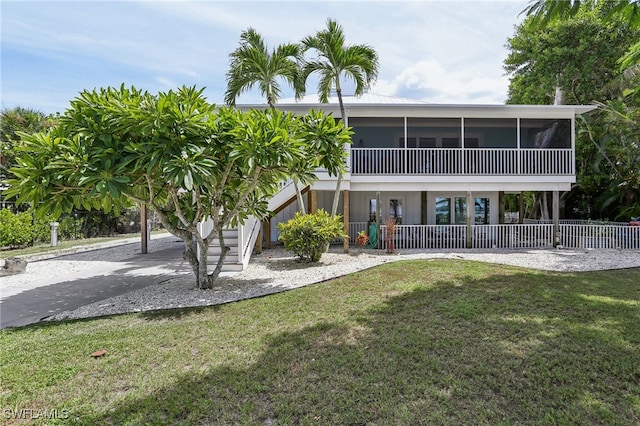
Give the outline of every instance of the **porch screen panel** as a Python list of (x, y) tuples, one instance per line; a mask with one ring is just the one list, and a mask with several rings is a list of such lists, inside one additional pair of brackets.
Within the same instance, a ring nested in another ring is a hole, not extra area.
[(397, 148), (397, 142), (399, 137), (404, 137), (404, 122), (403, 118), (350, 117), (349, 124), (353, 131), (352, 140), (352, 148)]
[(403, 158), (396, 153), (400, 142), (404, 145), (404, 118), (354, 117), (349, 117), (349, 124), (352, 128), (352, 170), (352, 174), (375, 174), (384, 175), (401, 173), (403, 166), (402, 162)]
[(467, 168), (466, 172), (472, 174), (495, 175), (514, 174), (517, 169), (517, 161), (514, 150), (517, 149), (517, 119), (511, 118), (469, 118), (464, 120), (465, 126), (465, 164)]
[(514, 118), (467, 118), (465, 121), (465, 147), (470, 148), (517, 148), (517, 120)]
[(521, 148), (530, 149), (543, 149), (547, 148), (566, 149), (571, 149), (571, 120), (567, 119), (521, 119), (521, 135), (520, 144)]
[(408, 137), (407, 142), (407, 174), (459, 174), (459, 153), (461, 146), (461, 118), (425, 118), (407, 117), (407, 131)]

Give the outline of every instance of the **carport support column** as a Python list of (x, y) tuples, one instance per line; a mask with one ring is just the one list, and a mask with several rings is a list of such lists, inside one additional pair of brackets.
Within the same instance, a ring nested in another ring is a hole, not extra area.
[(556, 247), (560, 244), (559, 219), (559, 191), (555, 190), (552, 194), (552, 204), (553, 226), (553, 246)]
[(473, 247), (473, 243), (472, 238), (473, 238), (472, 229), (474, 215), (473, 214), (474, 210), (474, 206), (473, 199), (471, 191), (467, 191), (466, 198), (466, 242), (466, 248), (470, 249)]
[[(343, 231), (344, 229), (345, 234), (349, 235), (349, 190), (343, 190), (343, 222), (344, 226)], [(348, 237), (343, 240), (343, 249), (344, 253), (349, 253), (349, 247), (350, 237)]]
[(271, 247), (271, 218), (268, 218), (263, 221), (264, 236), (265, 242), (265, 247), (268, 249), (272, 248)]
[(318, 207), (317, 192), (316, 190), (311, 190), (310, 193), (309, 203), (309, 207), (308, 212), (310, 213), (314, 213), (316, 212)]
[(147, 239), (148, 233), (146, 204), (142, 203), (140, 206), (140, 215), (141, 237), (141, 254), (148, 254), (148, 241)]

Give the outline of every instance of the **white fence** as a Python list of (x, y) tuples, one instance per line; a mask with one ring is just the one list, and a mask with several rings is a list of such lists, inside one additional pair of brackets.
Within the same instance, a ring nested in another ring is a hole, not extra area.
[[(501, 225), (472, 225), (472, 248), (554, 248), (553, 224), (499, 224)], [(640, 227), (635, 226), (562, 224), (559, 228), (558, 243), (565, 248), (604, 248), (640, 250)], [(462, 249), (467, 247), (466, 225), (397, 225), (394, 232), (393, 242), (395, 249)], [(365, 229), (367, 225), (365, 222), (350, 223), (350, 240), (353, 244), (358, 232)], [(380, 249), (387, 249), (386, 227), (381, 225), (380, 237)]]
[(451, 149), (437, 148), (410, 148), (406, 149), (390, 148), (351, 148), (351, 173), (355, 175), (515, 175), (575, 175), (575, 156), (572, 149), (539, 149), (455, 148)]

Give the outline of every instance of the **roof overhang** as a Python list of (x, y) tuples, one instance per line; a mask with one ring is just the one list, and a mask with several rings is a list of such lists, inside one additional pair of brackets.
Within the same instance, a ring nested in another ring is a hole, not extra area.
[[(410, 117), (457, 118), (461, 117), (474, 118), (516, 118), (520, 117), (533, 118), (571, 118), (598, 109), (595, 105), (492, 105), (467, 104), (385, 103), (345, 103), (345, 111), (348, 117)], [(332, 113), (336, 116), (340, 116), (339, 104), (333, 103), (325, 104), (319, 103), (278, 103), (276, 108), (286, 111), (303, 114), (311, 109), (324, 111)], [(257, 109), (264, 109), (268, 106), (262, 104), (237, 105), (240, 110)]]

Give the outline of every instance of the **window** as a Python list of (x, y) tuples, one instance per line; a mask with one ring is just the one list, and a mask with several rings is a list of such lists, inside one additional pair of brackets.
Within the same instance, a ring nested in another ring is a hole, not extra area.
[(438, 197), (435, 199), (436, 209), (436, 225), (443, 225), (447, 224), (447, 225), (451, 223), (451, 198)]
[(396, 199), (391, 199), (389, 205), (389, 217), (393, 217), (395, 220), (397, 224), (402, 224), (402, 200)]
[[(438, 197), (435, 199), (436, 207), (436, 225), (445, 225), (452, 224), (463, 225), (467, 223), (467, 201), (466, 197), (455, 197), (451, 198), (443, 197)], [(490, 198), (482, 198), (474, 198), (474, 224), (479, 225), (490, 224)]]
[(474, 221), (476, 225), (490, 224), (490, 198), (475, 198)]
[(466, 197), (456, 197), (454, 201), (455, 213), (455, 224), (466, 224), (467, 207), (466, 202)]
[(371, 222), (375, 222), (377, 217), (377, 200), (375, 199), (370, 199), (369, 210), (369, 219)]
[[(430, 137), (407, 137), (407, 143), (406, 148), (436, 148), (436, 138)], [(399, 140), (400, 147), (404, 147), (404, 139), (402, 136)]]

